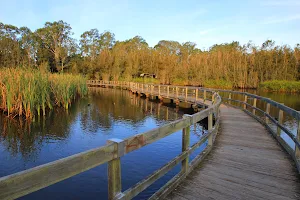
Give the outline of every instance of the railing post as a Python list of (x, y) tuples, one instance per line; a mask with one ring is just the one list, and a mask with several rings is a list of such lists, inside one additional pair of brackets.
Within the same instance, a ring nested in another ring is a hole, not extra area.
[(255, 97), (253, 100), (253, 107), (252, 114), (255, 115), (256, 111), (255, 107), (256, 108), (257, 99)]
[(195, 101), (199, 100), (198, 99), (198, 89), (195, 89)]
[[(297, 161), (300, 165), (300, 150), (298, 146), (296, 144), (295, 146), (295, 153), (296, 163)], [(300, 141), (300, 120), (298, 120), (297, 135), (297, 140)]]
[(153, 94), (153, 90), (154, 86), (152, 84), (151, 86), (151, 94)]
[(158, 93), (160, 97), (160, 84), (158, 87)]
[(229, 99), (228, 97), (229, 101), (228, 99), (229, 104), (231, 104), (231, 100), (232, 96), (231, 98), (231, 92), (229, 92)]
[[(208, 131), (209, 133), (212, 129), (213, 125), (213, 116), (212, 111), (208, 116)], [(213, 142), (213, 135), (211, 134), (208, 138), (208, 145), (212, 146)]]
[[(280, 108), (279, 110), (278, 117), (278, 123), (281, 124), (283, 123), (283, 112)], [(277, 136), (280, 136), (281, 134), (281, 129), (277, 124)]]
[[(247, 103), (247, 95), (245, 95), (244, 99), (244, 103)], [(247, 107), (247, 105), (245, 104), (243, 104), (243, 109), (246, 109)]]
[(114, 145), (114, 159), (108, 162), (108, 199), (110, 200), (115, 199), (116, 196), (122, 194), (121, 192), (122, 188), (121, 181), (121, 168), (120, 157), (124, 155), (125, 144), (123, 140), (117, 139), (111, 139), (106, 142), (108, 143), (113, 143)]
[(169, 86), (167, 86), (167, 97), (169, 97)]
[(178, 87), (176, 87), (176, 98), (178, 98)]
[(203, 98), (203, 102), (205, 102), (206, 98), (206, 90), (204, 90)]
[(187, 102), (188, 89), (186, 86), (185, 91), (185, 99)]
[[(266, 108), (266, 114), (268, 114), (269, 116), (270, 112), (270, 103), (267, 103)], [(265, 116), (265, 122), (268, 123), (269, 121), (269, 120), (268, 116)]]
[[(183, 128), (182, 135), (182, 152), (187, 151), (190, 147), (190, 126), (186, 126), (188, 127)], [(189, 163), (189, 156), (188, 154), (182, 162), (182, 166), (181, 170), (184, 174), (185, 173), (188, 171)], [(184, 119), (189, 118), (191, 117), (188, 115), (184, 115), (183, 117)]]

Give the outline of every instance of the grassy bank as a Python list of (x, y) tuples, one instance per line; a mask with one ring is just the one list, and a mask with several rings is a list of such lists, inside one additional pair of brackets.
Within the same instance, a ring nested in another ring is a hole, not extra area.
[(51, 109), (55, 106), (63, 107), (67, 109), (73, 100), (77, 97), (86, 95), (87, 91), (86, 81), (83, 77), (75, 75), (43, 73), (37, 70), (21, 69), (0, 69), (0, 109), (11, 116), (24, 116), (27, 118), (31, 118), (36, 115), (45, 115), (47, 109)]
[(273, 81), (268, 81), (261, 83), (259, 88), (265, 91), (288, 92), (300, 92), (300, 81), (287, 81), (281, 80), (283, 81), (275, 80)]

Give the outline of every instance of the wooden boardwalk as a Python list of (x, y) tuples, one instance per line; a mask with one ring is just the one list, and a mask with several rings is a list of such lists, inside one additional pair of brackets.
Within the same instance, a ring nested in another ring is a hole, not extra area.
[(186, 178), (166, 199), (171, 200), (202, 199), (226, 199), (230, 200), (235, 199), (296, 199), (300, 200), (300, 179), (294, 163), (289, 156), (277, 143), (277, 142), (264, 127), (254, 119), (241, 110), (223, 105), (221, 107), (221, 116), (220, 131), (213, 148), (211, 152), (200, 166), (191, 173)]
[[(106, 145), (77, 154), (39, 166), (0, 178), (0, 199), (15, 199), (36, 191), (100, 165), (108, 163), (108, 200), (125, 200), (134, 198), (177, 165), (181, 163), (181, 170), (170, 180), (150, 197), (150, 200), (165, 199), (169, 200), (206, 199), (264, 199), (300, 199), (300, 112), (267, 98), (248, 93), (228, 90), (214, 90), (196, 87), (160, 85), (129, 82), (91, 80), (86, 83), (90, 86), (116, 87), (129, 90), (134, 94), (148, 98), (167, 100), (178, 107), (182, 102), (187, 103), (197, 112), (192, 115), (186, 115), (182, 118), (148, 131), (123, 139), (109, 139)], [(182, 129), (182, 144), (181, 153), (163, 166), (128, 189), (122, 191), (121, 157), (168, 136)], [(207, 118), (207, 132), (194, 144), (190, 146), (190, 127)], [(283, 120), (284, 115), (292, 117), (297, 124), (297, 134), (293, 133), (285, 125)], [(209, 144), (191, 161), (190, 155), (204, 143)], [(291, 147), (282, 137), (282, 133), (287, 135), (293, 143)], [(276, 126), (276, 131), (271, 127), (269, 122)], [(257, 108), (257, 102), (264, 105)], [(275, 109), (276, 114), (272, 113), (271, 108)], [(225, 106), (226, 103), (234, 107)]]

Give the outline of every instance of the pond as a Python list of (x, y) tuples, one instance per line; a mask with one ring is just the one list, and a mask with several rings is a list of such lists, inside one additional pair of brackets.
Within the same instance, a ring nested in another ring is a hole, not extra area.
[[(46, 117), (40, 117), (30, 123), (20, 119), (11, 120), (0, 114), (0, 177), (15, 173), (24, 170), (62, 158), (105, 145), (107, 140), (113, 138), (122, 139), (160, 126), (176, 119), (181, 118), (184, 113), (193, 113), (191, 109), (176, 108), (169, 105), (138, 97), (125, 90), (105, 88), (91, 88), (88, 97), (74, 102), (69, 110), (57, 109), (48, 113)], [(128, 154), (121, 158), (122, 182), (123, 191), (132, 186), (161, 167), (181, 153), (182, 133), (179, 131), (171, 135), (143, 148)], [(107, 164), (104, 164), (63, 181), (23, 197), (19, 199), (107, 199)], [(180, 169), (180, 164), (138, 196), (135, 199), (144, 199), (149, 197), (176, 174)], [(200, 139), (204, 131), (199, 124), (191, 128), (191, 145)], [(192, 158), (202, 150), (206, 143), (191, 155)]]

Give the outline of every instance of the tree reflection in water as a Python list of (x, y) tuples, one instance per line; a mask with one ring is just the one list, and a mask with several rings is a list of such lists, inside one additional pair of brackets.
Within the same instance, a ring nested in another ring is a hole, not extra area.
[(78, 120), (83, 134), (90, 134), (97, 135), (100, 129), (102, 134), (109, 135), (114, 124), (128, 125), (134, 128), (138, 126), (143, 126), (148, 117), (156, 119), (157, 126), (182, 117), (182, 114), (188, 111), (172, 107), (165, 106), (161, 103), (138, 97), (125, 90), (112, 89), (108, 88), (90, 88), (89, 97), (75, 101), (69, 110), (58, 109), (48, 112), (47, 116), (38, 117), (31, 122), (21, 119), (12, 119), (0, 114), (0, 147), (1, 147), (13, 157), (20, 155), (25, 162), (29, 161), (33, 162), (39, 157), (39, 153), (44, 146), (53, 143), (68, 143), (71, 137), (72, 132), (70, 129)]

